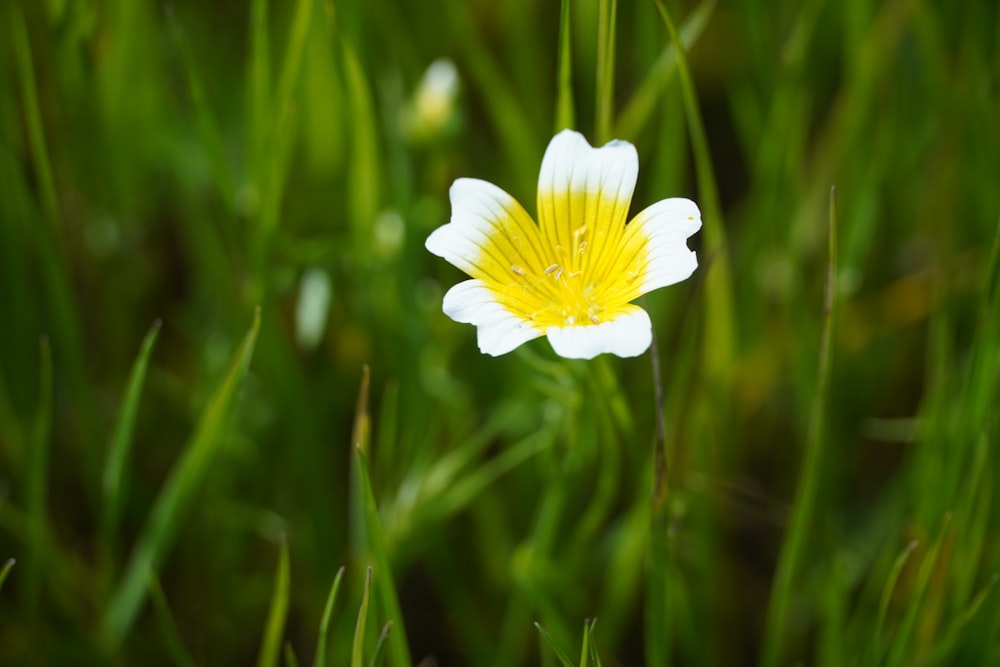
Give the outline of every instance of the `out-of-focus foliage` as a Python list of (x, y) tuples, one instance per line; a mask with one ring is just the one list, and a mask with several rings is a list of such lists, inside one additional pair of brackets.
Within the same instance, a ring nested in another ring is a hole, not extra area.
[[(0, 8), (0, 563), (0, 638), (0, 664), (310, 664), (318, 651), (329, 665), (421, 662), (495, 666), (553, 664), (580, 647), (587, 664), (742, 664), (893, 665), (1000, 664), (997, 423), (1000, 374), (1000, 12), (994, 2), (936, 3), (927, 0), (667, 3), (683, 59), (655, 2), (319, 0), (145, 3), (128, 0), (16, 1)], [(667, 470), (653, 504), (657, 404), (649, 358), (571, 363), (555, 357), (541, 338), (498, 360), (478, 355), (472, 329), (440, 313), (441, 294), (460, 275), (422, 248), (426, 234), (449, 218), (448, 187), (456, 176), (485, 177), (531, 207), (541, 155), (555, 128), (570, 123), (595, 142), (618, 136), (638, 146), (641, 169), (634, 210), (671, 195), (695, 198), (705, 214), (696, 279), (649, 295), (662, 369)], [(838, 256), (832, 320), (824, 318), (830, 186), (836, 185)], [(823, 323), (830, 324), (830, 373), (817, 399)], [(804, 478), (803, 453), (816, 441), (821, 459)], [(786, 589), (771, 584), (792, 549)], [(809, 436), (818, 405), (823, 428)]]

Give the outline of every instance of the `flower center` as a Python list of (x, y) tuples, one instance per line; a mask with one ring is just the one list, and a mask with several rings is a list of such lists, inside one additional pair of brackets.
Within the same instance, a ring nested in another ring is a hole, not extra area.
[(547, 267), (538, 275), (519, 265), (511, 265), (511, 272), (517, 281), (505, 290), (508, 295), (517, 294), (517, 305), (509, 300), (507, 305), (522, 313), (525, 317), (543, 328), (554, 326), (583, 326), (600, 324), (604, 308), (595, 285), (581, 268), (572, 270), (554, 262)]

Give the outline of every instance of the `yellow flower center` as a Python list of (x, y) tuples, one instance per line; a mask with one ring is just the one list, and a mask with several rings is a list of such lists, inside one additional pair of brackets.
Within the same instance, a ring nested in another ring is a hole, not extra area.
[[(477, 264), (485, 270), (480, 277), (508, 310), (536, 324), (539, 328), (596, 325), (613, 318), (640, 293), (636, 278), (645, 259), (645, 244), (641, 238), (630, 244), (624, 223), (624, 212), (618, 201), (589, 201), (586, 193), (574, 193), (557, 201), (553, 209), (541, 212), (542, 224), (541, 228), (520, 211), (509, 211), (482, 249), (482, 255)], [(565, 223), (575, 219), (570, 213), (584, 213), (574, 217), (578, 224), (571, 227)]]

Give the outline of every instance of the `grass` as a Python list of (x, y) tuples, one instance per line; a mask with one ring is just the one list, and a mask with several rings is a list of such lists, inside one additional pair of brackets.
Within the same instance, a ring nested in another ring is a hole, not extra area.
[[(1000, 514), (997, 421), (1000, 387), (1000, 15), (988, 2), (958, 7), (924, 0), (766, 3), (585, 0), (415, 3), (311, 0), (156, 4), (53, 0), (0, 6), (0, 524), (0, 664), (285, 665), (733, 665), (1000, 665)], [(473, 331), (441, 314), (441, 295), (460, 275), (422, 247), (428, 233), (449, 218), (448, 187), (461, 175), (491, 180), (533, 208), (539, 161), (553, 130), (573, 126), (594, 142), (620, 137), (637, 145), (641, 168), (633, 210), (672, 195), (698, 200), (706, 226), (694, 240), (701, 265), (692, 280), (647, 295), (660, 358), (562, 360), (539, 340), (496, 360), (477, 353)], [(416, 100), (423, 71), (439, 57), (456, 65), (459, 93), (432, 114)], [(331, 287), (319, 337), (300, 333), (299, 301), (316, 279)]]

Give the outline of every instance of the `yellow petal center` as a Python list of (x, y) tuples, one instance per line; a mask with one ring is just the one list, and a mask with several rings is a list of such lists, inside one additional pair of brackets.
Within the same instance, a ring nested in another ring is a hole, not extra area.
[(522, 211), (509, 211), (482, 248), (482, 255), (478, 261), (479, 275), (505, 308), (544, 329), (550, 327), (598, 325), (621, 314), (627, 304), (641, 293), (640, 268), (646, 264), (645, 240), (626, 233), (624, 221), (628, 204), (587, 193), (565, 193), (559, 197), (550, 197), (541, 207), (542, 229)]

